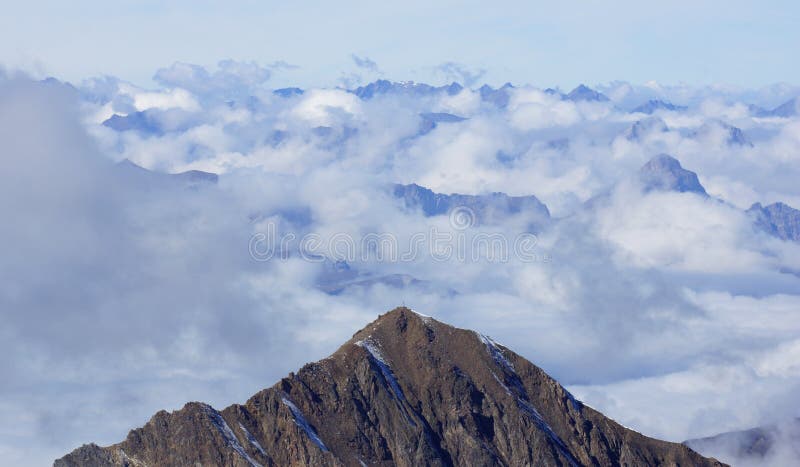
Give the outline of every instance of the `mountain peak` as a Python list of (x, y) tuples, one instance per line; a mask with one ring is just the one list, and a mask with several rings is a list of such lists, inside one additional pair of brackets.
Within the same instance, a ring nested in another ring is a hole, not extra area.
[(359, 331), (329, 358), (309, 364), (265, 390), (258, 392), (243, 405), (235, 404), (220, 411), (201, 403), (191, 403), (174, 413), (158, 412), (144, 427), (131, 431), (125, 441), (105, 448), (87, 444), (55, 462), (56, 467), (83, 465), (194, 465), (198, 463), (231, 466), (294, 465), (431, 465), (665, 465), (722, 466), (717, 461), (702, 457), (686, 446), (652, 439), (625, 428), (578, 401), (545, 372), (487, 336), (448, 325), (401, 306), (382, 315)]
[(691, 171), (684, 169), (678, 160), (667, 154), (659, 154), (648, 161), (639, 171), (639, 179), (643, 184), (646, 191), (665, 191), (688, 192), (696, 193), (704, 196), (708, 196), (704, 188), (700, 183), (697, 174)]
[(795, 97), (768, 111), (761, 110), (758, 116), (769, 117), (779, 117), (786, 118), (796, 116), (800, 113), (800, 98)]
[(359, 87), (350, 91), (361, 99), (368, 100), (379, 95), (396, 93), (420, 96), (424, 96), (440, 94), (454, 95), (459, 93), (463, 88), (460, 84), (453, 82), (447, 85), (438, 86), (434, 86), (424, 83), (416, 83), (412, 81), (400, 82), (395, 82), (384, 79), (379, 79), (375, 81)]
[(765, 207), (760, 203), (753, 204), (747, 211), (754, 219), (756, 227), (763, 231), (783, 240), (800, 241), (800, 211), (782, 202), (776, 202)]
[(669, 128), (664, 120), (658, 117), (652, 116), (636, 121), (625, 133), (626, 138), (631, 141), (641, 141), (650, 134), (664, 133), (668, 132)]
[(510, 196), (504, 193), (497, 192), (480, 195), (469, 195), (456, 193), (448, 194), (437, 193), (425, 187), (413, 183), (408, 185), (397, 184), (393, 185), (393, 194), (395, 198), (402, 199), (406, 208), (411, 209), (420, 209), (426, 217), (448, 214), (455, 208), (468, 208), (475, 216), (474, 222), (481, 224), (493, 224), (501, 221), (508, 216), (523, 215), (529, 216), (534, 224), (542, 224), (550, 220), (550, 214), (548, 208), (533, 195), (521, 196)]
[(688, 107), (675, 105), (670, 102), (663, 101), (658, 99), (652, 99), (631, 110), (631, 113), (639, 113), (652, 114), (658, 110), (677, 111), (684, 111), (688, 109)]
[(566, 95), (566, 99), (574, 101), (585, 101), (604, 102), (609, 101), (608, 97), (588, 87), (583, 84), (580, 84), (574, 89)]

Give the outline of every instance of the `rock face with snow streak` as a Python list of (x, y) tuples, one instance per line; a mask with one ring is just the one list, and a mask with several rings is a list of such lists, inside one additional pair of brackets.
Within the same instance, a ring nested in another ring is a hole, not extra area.
[(87, 445), (56, 461), (55, 466), (218, 465), (230, 466), (279, 465), (349, 466), (369, 465), (396, 466), (498, 465), (577, 466), (608, 465), (719, 466), (724, 464), (701, 456), (684, 445), (652, 439), (625, 428), (578, 401), (544, 371), (489, 338), (467, 330), (458, 329), (417, 314), (406, 308), (397, 308), (360, 330), (331, 357), (308, 365), (246, 401), (218, 412), (206, 404), (192, 403), (173, 413), (159, 412), (144, 427), (131, 431), (126, 440), (110, 447)]

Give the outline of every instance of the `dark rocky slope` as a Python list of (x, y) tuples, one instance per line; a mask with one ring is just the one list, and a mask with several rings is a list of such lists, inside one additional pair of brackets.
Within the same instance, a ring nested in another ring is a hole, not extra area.
[(330, 357), (308, 365), (252, 397), (243, 405), (233, 405), (219, 412), (203, 403), (190, 403), (177, 412), (158, 412), (144, 427), (131, 431), (125, 441), (105, 448), (85, 445), (55, 462), (55, 466), (217, 466), (304, 466), (413, 466), (480, 465), (593, 466), (719, 466), (724, 464), (701, 456), (684, 445), (652, 439), (626, 428), (578, 401), (544, 371), (489, 338), (424, 317), (400, 307), (384, 315), (360, 331)]

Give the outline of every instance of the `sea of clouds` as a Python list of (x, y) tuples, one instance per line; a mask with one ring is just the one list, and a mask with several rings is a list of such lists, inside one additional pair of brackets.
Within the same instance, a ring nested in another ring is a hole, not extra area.
[[(626, 425), (648, 435), (676, 441), (771, 423), (795, 416), (800, 385), (800, 245), (757, 230), (745, 210), (755, 203), (783, 202), (800, 209), (800, 117), (765, 113), (800, 94), (800, 88), (782, 84), (753, 90), (726, 87), (614, 83), (597, 87), (609, 100), (568, 99), (563, 91), (520, 86), (480, 90), (473, 75), (468, 87), (427, 88), (396, 83), (375, 94), (337, 88), (273, 91), (270, 67), (224, 60), (214, 69), (179, 63), (155, 72), (156, 87), (148, 90), (108, 76), (71, 84), (51, 80), (39, 81), (6, 70), (0, 78), (0, 217), (5, 225), (0, 231), (0, 372), (0, 458), (16, 465), (43, 465), (85, 442), (113, 443), (161, 409), (173, 410), (194, 399), (220, 407), (243, 400), (304, 363), (323, 358), (381, 312), (403, 304), (443, 321), (485, 332), (548, 371), (580, 399)], [(367, 254), (342, 259), (332, 250), (309, 256), (293, 245), (264, 262), (253, 256), (253, 237), (273, 229), (279, 235), (359, 238), (388, 233), (402, 246), (433, 229), (456, 238), (484, 233), (511, 239), (524, 232), (536, 235), (534, 260), (511, 255), (503, 261), (440, 258), (424, 248), (408, 260), (388, 261)], [(439, 193), (534, 195), (546, 205), (553, 219), (543, 223), (524, 212), (460, 226), (448, 215), (427, 217), (392, 194), (395, 183), (415, 183)], [(645, 190), (636, 182), (639, 167), (661, 152), (672, 155), (697, 174), (709, 195)], [(630, 111), (654, 98), (685, 107), (648, 114)], [(219, 174), (217, 183), (164, 176), (193, 170)]]

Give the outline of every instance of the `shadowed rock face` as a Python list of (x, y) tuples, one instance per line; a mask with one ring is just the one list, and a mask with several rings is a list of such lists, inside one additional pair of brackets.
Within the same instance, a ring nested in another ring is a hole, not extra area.
[(704, 196), (708, 196), (704, 188), (700, 183), (696, 173), (683, 168), (678, 160), (666, 154), (661, 154), (653, 158), (649, 161), (640, 169), (639, 177), (643, 184), (646, 191), (656, 190), (661, 191), (693, 192)]
[(475, 332), (454, 328), (401, 307), (384, 315), (360, 331), (329, 358), (308, 365), (255, 395), (243, 405), (233, 405), (219, 412), (204, 403), (190, 403), (174, 413), (158, 412), (144, 427), (131, 431), (124, 442), (103, 448), (87, 444), (55, 462), (56, 466), (218, 465), (231, 466), (281, 465), (348, 466), (370, 465), (389, 466), (509, 465), (566, 466), (648, 465), (655, 466), (719, 466), (724, 464), (702, 457), (684, 445), (651, 439), (625, 428), (578, 401), (539, 368), (494, 341)]

